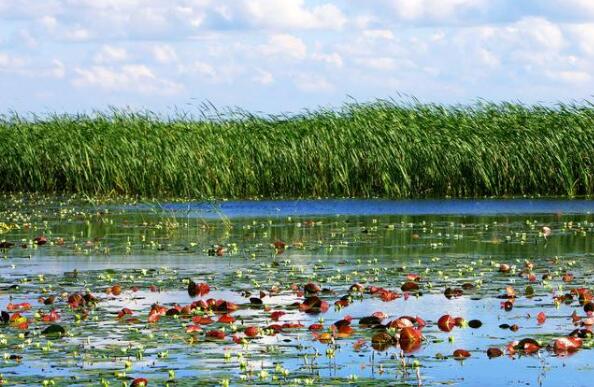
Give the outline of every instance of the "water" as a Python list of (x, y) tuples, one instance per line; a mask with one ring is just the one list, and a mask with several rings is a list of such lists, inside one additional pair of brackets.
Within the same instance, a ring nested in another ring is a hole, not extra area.
[[(523, 214), (588, 214), (594, 212), (594, 200), (527, 199), (460, 199), (438, 200), (389, 200), (327, 199), (325, 200), (278, 200), (226, 201), (214, 203), (203, 202), (187, 203), (174, 203), (164, 204), (160, 206), (162, 210), (192, 216), (211, 217), (225, 216), (231, 218), (309, 216), (327, 216), (342, 215), (346, 216), (415, 215), (500, 215)], [(128, 207), (132, 210), (146, 211), (148, 207), (144, 205)]]
[[(31, 302), (33, 310), (22, 313), (30, 319), (28, 330), (7, 326), (0, 328), (2, 353), (22, 356), (22, 360), (0, 359), (3, 378), (8, 384), (38, 385), (45, 379), (60, 385), (94, 385), (103, 380), (114, 385), (144, 376), (152, 385), (166, 382), (174, 371), (176, 385), (195, 385), (198, 379), (207, 385), (226, 383), (267, 385), (311, 383), (345, 385), (397, 384), (424, 385), (500, 385), (587, 386), (592, 378), (590, 339), (575, 355), (561, 356), (543, 347), (536, 355), (506, 355), (489, 361), (485, 352), (488, 347), (504, 349), (512, 341), (531, 337), (546, 345), (574, 330), (570, 314), (586, 315), (578, 300), (556, 303), (553, 297), (567, 294), (573, 289), (592, 286), (594, 249), (592, 203), (580, 200), (505, 200), (385, 201), (333, 200), (305, 201), (224, 202), (215, 208), (206, 204), (116, 205), (93, 207), (77, 202), (8, 202), (0, 215), (0, 223), (7, 224), (0, 239), (15, 243), (0, 264), (0, 308), (4, 311), (9, 303)], [(202, 297), (191, 298), (186, 289), (188, 278), (211, 285), (211, 292), (202, 298), (224, 299), (239, 304), (234, 328), (216, 322), (202, 329), (226, 329), (225, 341), (207, 341), (201, 333), (193, 337), (184, 331), (191, 319), (163, 317), (155, 324), (146, 323), (151, 304), (187, 305)], [(378, 331), (359, 327), (357, 320), (380, 310), (388, 315), (386, 322), (405, 315), (422, 317), (428, 324), (422, 331), (426, 339), (418, 350), (403, 355), (396, 345), (380, 351), (373, 350), (370, 338)], [(304, 301), (291, 285), (300, 286), (312, 281), (329, 290), (319, 296), (331, 305), (326, 313), (307, 315), (291, 304)], [(265, 328), (273, 323), (270, 312), (276, 310), (286, 311), (279, 323), (302, 323), (303, 328), (287, 329), (276, 335), (264, 334), (242, 346), (230, 340), (234, 329), (240, 338), (245, 325)], [(330, 344), (315, 340), (307, 326), (321, 322), (326, 330), (349, 314), (355, 333)], [(354, 297), (350, 305), (336, 309), (333, 304), (346, 294), (353, 283), (383, 287), (400, 295), (390, 303), (370, 294)], [(54, 306), (59, 312), (68, 337), (51, 341), (39, 333), (49, 324), (34, 318), (34, 311), (46, 313)], [(62, 294), (90, 289), (101, 301), (87, 311), (71, 310)], [(480, 329), (455, 327), (450, 333), (442, 332), (435, 323), (444, 314), (482, 321)], [(409, 273), (419, 274), (420, 294), (405, 294), (400, 288)], [(519, 294), (511, 311), (502, 310), (500, 297), (510, 285)], [(448, 300), (443, 290), (471, 283), (476, 287)], [(245, 291), (257, 297), (262, 289), (266, 308), (251, 305)], [(134, 319), (126, 323), (115, 317), (123, 307), (132, 309)], [(460, 362), (451, 355), (458, 347), (470, 351), (472, 357)], [(43, 233), (51, 242), (40, 247), (28, 242)], [(55, 306), (42, 305), (37, 298), (58, 295)], [(119, 283), (124, 291), (119, 295), (107, 294), (104, 290)], [(284, 241), (288, 246), (282, 252), (273, 248), (274, 241)], [(552, 228), (552, 235), (545, 239), (541, 232), (543, 225)], [(509, 274), (498, 271), (501, 263), (512, 266)], [(503, 324), (518, 324), (518, 331), (499, 328)], [(539, 311), (547, 315), (543, 325), (535, 320)], [(525, 297), (526, 286), (533, 286), (534, 297)], [(211, 255), (219, 245), (224, 249), (223, 256)], [(565, 272), (575, 275), (571, 282), (563, 282)], [(526, 260), (535, 266), (523, 275)], [(19, 290), (7, 288), (19, 283)]]

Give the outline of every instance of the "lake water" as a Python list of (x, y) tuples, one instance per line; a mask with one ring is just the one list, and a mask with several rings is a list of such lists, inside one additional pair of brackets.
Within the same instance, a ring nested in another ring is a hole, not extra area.
[[(594, 212), (594, 200), (527, 199), (489, 199), (409, 200), (391, 200), (325, 199), (323, 200), (296, 200), (226, 201), (213, 203), (205, 202), (181, 203), (167, 203), (159, 206), (161, 210), (212, 218), (222, 215), (232, 218), (306, 216), (329, 216), (342, 215), (346, 216), (395, 215), (468, 215), (547, 214), (588, 214)], [(143, 205), (129, 207), (146, 211), (149, 206)]]
[[(593, 378), (591, 339), (584, 339), (581, 350), (566, 356), (547, 349), (547, 345), (577, 328), (570, 317), (574, 311), (583, 323), (587, 317), (580, 300), (566, 296), (578, 288), (592, 289), (594, 262), (594, 202), (586, 200), (366, 200), (230, 201), (217, 203), (105, 204), (96, 207), (74, 201), (11, 199), (0, 206), (0, 239), (16, 244), (3, 251), (0, 270), (0, 309), (28, 301), (33, 309), (21, 312), (29, 321), (28, 327), (0, 326), (0, 350), (7, 355), (0, 363), (2, 377), (8, 385), (38, 385), (45, 380), (60, 385), (130, 384), (134, 378), (145, 377), (151, 385), (241, 384), (268, 385), (336, 384), (373, 385), (381, 384), (487, 386), (511, 385), (588, 386)], [(203, 333), (186, 334), (192, 316), (162, 317), (155, 323), (147, 323), (150, 308), (155, 302), (168, 308), (208, 298), (223, 299), (238, 304), (233, 326), (216, 322), (202, 326), (202, 331), (225, 330), (224, 340), (207, 340)], [(375, 350), (371, 338), (381, 330), (359, 327), (359, 319), (380, 311), (387, 315), (384, 324), (403, 316), (421, 317), (427, 322), (421, 347), (410, 353), (395, 345)], [(303, 286), (311, 281), (325, 290), (318, 297), (329, 304), (329, 311), (316, 314), (302, 312), (294, 304), (304, 302)], [(317, 340), (308, 326), (319, 322), (331, 334), (333, 323), (351, 315), (352, 335), (328, 342)], [(398, 298), (385, 302), (375, 293), (352, 294), (348, 304), (340, 308), (334, 306), (354, 283), (385, 288)], [(50, 324), (41, 318), (55, 307), (67, 334), (61, 339), (49, 339), (40, 332)], [(443, 315), (481, 321), (481, 328), (457, 327), (446, 333), (438, 328), (437, 321)], [(90, 291), (100, 300), (96, 305), (72, 310), (67, 301), (69, 293)], [(533, 338), (543, 347), (533, 354), (507, 352), (509, 342)], [(210, 285), (210, 293), (192, 298), (187, 291), (188, 279)], [(243, 339), (245, 326), (262, 328), (261, 335), (242, 344), (233, 343), (232, 334)], [(400, 288), (410, 274), (418, 275), (419, 292), (405, 292)], [(264, 329), (274, 323), (300, 323), (302, 328), (286, 328), (274, 336)], [(517, 293), (510, 312), (501, 307), (508, 287)], [(462, 362), (452, 358), (455, 349), (467, 349), (471, 356)], [(501, 349), (505, 355), (489, 360), (485, 351), (493, 346)], [(464, 287), (459, 297), (445, 298), (444, 289)], [(49, 242), (39, 247), (30, 241), (43, 234)], [(44, 305), (38, 297), (57, 296), (54, 305)], [(285, 311), (279, 322), (271, 321), (271, 311)], [(116, 284), (122, 285), (121, 295), (105, 293)], [(116, 318), (121, 308), (129, 308), (133, 315)], [(264, 306), (254, 305), (248, 298), (261, 296)], [(553, 231), (547, 239), (541, 232), (544, 225)], [(502, 328), (501, 324), (518, 325), (518, 331)], [(541, 311), (547, 316), (543, 324), (536, 320)], [(509, 265), (509, 272), (500, 272), (501, 264)], [(535, 292), (527, 297), (527, 286)]]

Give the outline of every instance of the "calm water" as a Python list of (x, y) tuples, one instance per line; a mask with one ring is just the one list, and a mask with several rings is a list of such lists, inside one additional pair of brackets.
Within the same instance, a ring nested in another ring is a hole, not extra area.
[[(142, 376), (152, 385), (164, 384), (173, 374), (176, 385), (255, 384), (398, 384), (427, 385), (496, 386), (500, 385), (589, 386), (594, 375), (591, 349), (585, 348), (570, 356), (559, 356), (543, 347), (536, 355), (505, 356), (489, 360), (484, 352), (490, 347), (504, 348), (512, 341), (531, 337), (545, 345), (575, 329), (570, 317), (574, 311), (585, 319), (585, 312), (577, 300), (556, 304), (553, 297), (569, 293), (573, 289), (591, 286), (594, 274), (593, 202), (581, 200), (450, 200), (394, 201), (326, 200), (302, 201), (225, 202), (218, 204), (177, 204), (91, 207), (73, 202), (6, 202), (0, 216), (0, 222), (6, 225), (0, 239), (15, 243), (0, 262), (0, 309), (6, 310), (8, 303), (30, 302), (33, 309), (22, 313), (30, 319), (28, 329), (2, 326), (0, 347), (6, 358), (0, 361), (0, 373), (8, 384), (38, 385), (45, 379), (60, 385), (96, 385), (102, 380), (116, 386)], [(162, 317), (157, 324), (146, 323), (151, 304), (186, 305), (201, 298), (188, 296), (187, 279), (211, 284), (211, 292), (202, 298), (224, 299), (239, 304), (234, 328), (217, 322), (202, 329), (226, 329), (225, 340), (209, 341), (199, 334), (193, 342), (185, 331), (189, 318)], [(371, 338), (378, 330), (360, 328), (357, 320), (380, 310), (389, 316), (384, 323), (404, 315), (421, 317), (429, 323), (422, 331), (426, 339), (416, 352), (403, 354), (396, 345), (380, 351), (372, 349)], [(263, 335), (242, 346), (230, 340), (234, 329), (240, 337), (245, 326), (265, 327), (271, 324), (270, 310), (286, 311), (280, 322), (302, 323), (304, 328), (287, 329), (276, 335)], [(311, 281), (328, 290), (319, 296), (331, 305), (326, 313), (308, 315), (291, 306), (305, 299), (290, 286), (299, 287)], [(307, 327), (316, 322), (327, 328), (349, 314), (355, 333), (330, 344), (316, 341)], [(354, 283), (383, 287), (397, 293), (400, 297), (388, 303), (371, 294), (355, 297), (350, 305), (340, 309), (333, 306)], [(72, 311), (61, 295), (88, 289), (102, 300), (82, 319), (80, 310)], [(46, 313), (55, 306), (68, 336), (52, 341), (39, 333), (49, 324), (35, 319), (35, 311)], [(482, 321), (481, 328), (455, 328), (446, 334), (435, 323), (444, 314)], [(405, 295), (400, 288), (409, 273), (419, 274), (420, 294)], [(500, 297), (510, 285), (518, 294), (512, 311), (502, 310)], [(443, 290), (470, 283), (476, 286), (459, 297), (447, 299)], [(263, 290), (266, 309), (251, 305), (246, 293), (256, 296)], [(135, 319), (125, 323), (115, 317), (122, 308), (130, 308)], [(452, 359), (454, 349), (467, 349), (472, 356), (462, 362)], [(39, 247), (28, 242), (39, 235), (46, 235), (51, 243)], [(58, 295), (53, 307), (38, 302), (39, 296)], [(107, 295), (105, 289), (119, 283), (123, 289), (121, 295)], [(282, 253), (271, 245), (278, 240), (288, 244)], [(546, 240), (540, 232), (544, 225), (553, 230)], [(536, 316), (541, 310), (547, 317), (543, 325), (537, 322)], [(501, 262), (510, 265), (510, 273), (498, 272)], [(518, 324), (518, 331), (500, 328), (501, 324)], [(522, 274), (527, 260), (534, 264), (531, 272)], [(534, 287), (534, 297), (524, 296), (527, 285)], [(561, 280), (564, 273), (574, 274), (571, 283)], [(223, 256), (210, 255), (220, 246)], [(10, 355), (23, 356), (20, 361), (10, 359)], [(278, 288), (278, 294), (268, 294), (272, 288)]]
[[(232, 201), (213, 203), (177, 203), (163, 204), (159, 209), (192, 216), (217, 217), (222, 215), (232, 218), (306, 216), (323, 216), (346, 215), (352, 216), (387, 215), (477, 215), (550, 214), (588, 214), (594, 212), (594, 201), (590, 200), (528, 199), (486, 199), (482, 200), (470, 199), (428, 200), (387, 200), (330, 199), (326, 200), (290, 200)], [(132, 209), (148, 210), (146, 205), (128, 207)]]

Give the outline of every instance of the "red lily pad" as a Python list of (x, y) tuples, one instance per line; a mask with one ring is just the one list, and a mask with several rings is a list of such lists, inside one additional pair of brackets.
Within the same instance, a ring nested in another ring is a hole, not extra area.
[(416, 328), (410, 327), (406, 327), (400, 330), (399, 344), (402, 350), (406, 353), (412, 352), (416, 350), (421, 346), (422, 340), (422, 334), (420, 330)]
[(323, 324), (318, 323), (314, 323), (310, 325), (308, 329), (311, 331), (316, 331), (323, 330), (324, 328)]
[(583, 344), (583, 340), (578, 337), (563, 337), (555, 340), (553, 344), (553, 349), (556, 354), (565, 354), (575, 352), (581, 348)]
[(394, 344), (394, 337), (389, 334), (386, 332), (380, 332), (372, 336), (372, 346), (375, 350), (382, 351), (386, 349), (390, 346)]
[(307, 294), (316, 294), (320, 292), (321, 290), (321, 288), (316, 284), (310, 282), (304, 286), (304, 290), (306, 293)]
[(197, 333), (202, 331), (202, 329), (200, 326), (192, 324), (193, 325), (188, 325), (186, 328), (186, 333), (192, 334), (193, 333)]
[(217, 340), (223, 340), (225, 337), (225, 332), (224, 332), (220, 330), (211, 330), (206, 332), (206, 337), (210, 339)]
[(401, 286), (401, 290), (404, 291), (411, 292), (420, 290), (419, 289), (419, 285), (415, 282), (411, 281), (407, 281)]
[(471, 356), (470, 352), (464, 349), (456, 349), (453, 353), (453, 355), (454, 359), (458, 360), (462, 360), (466, 359)]
[(279, 321), (280, 317), (283, 317), (281, 316), (286, 315), (286, 312), (280, 311), (275, 311), (271, 313), (271, 320), (275, 321)]
[(252, 338), (257, 336), (259, 335), (259, 331), (258, 327), (253, 326), (249, 326), (244, 330), (244, 334), (248, 337)]
[(325, 312), (330, 308), (327, 302), (322, 300), (316, 296), (312, 296), (307, 298), (299, 305), (299, 309), (304, 312), (309, 313), (316, 313)]
[(445, 332), (449, 332), (453, 329), (456, 324), (455, 319), (450, 315), (444, 315), (439, 318), (438, 323), (438, 327), (441, 331)]
[(530, 338), (526, 338), (521, 340), (514, 346), (516, 350), (521, 351), (527, 354), (532, 354), (537, 352), (540, 350), (541, 346), (536, 340)]
[(492, 347), (487, 350), (487, 355), (490, 359), (493, 358), (499, 357), (503, 355), (503, 351), (501, 349), (494, 347)]
[(145, 378), (136, 378), (131, 382), (130, 387), (147, 387), (148, 385), (148, 380)]
[(235, 318), (227, 314), (223, 314), (225, 315), (220, 316), (218, 320), (219, 323), (228, 324), (235, 322)]
[(37, 236), (37, 237), (33, 239), (34, 243), (39, 246), (44, 245), (48, 243), (48, 239), (46, 236), (42, 235), (41, 236)]

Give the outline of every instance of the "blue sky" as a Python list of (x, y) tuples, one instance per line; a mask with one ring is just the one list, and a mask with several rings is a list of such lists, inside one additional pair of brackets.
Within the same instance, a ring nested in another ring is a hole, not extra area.
[(110, 106), (152, 110), (158, 112), (195, 111), (206, 99), (218, 107), (233, 106), (260, 112), (294, 112), (307, 108), (338, 106), (352, 98), (360, 101), (412, 95), (425, 102), (466, 103), (482, 99), (549, 103), (589, 98), (594, 90), (594, 0), (579, 0), (245, 0), (0, 0), (0, 111), (45, 113), (102, 110)]

